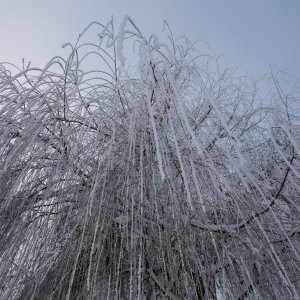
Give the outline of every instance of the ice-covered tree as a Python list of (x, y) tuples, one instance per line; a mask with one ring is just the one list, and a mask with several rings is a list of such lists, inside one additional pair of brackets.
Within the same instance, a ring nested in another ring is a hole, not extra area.
[[(0, 299), (238, 299), (299, 299), (300, 287), (300, 224), (299, 220), (300, 170), (299, 166), (300, 134), (299, 120), (292, 113), (289, 102), (295, 101), (296, 92), (284, 94), (274, 74), (273, 79), (277, 100), (276, 105), (260, 101), (254, 81), (247, 78), (235, 76), (231, 69), (221, 70), (215, 60), (197, 51), (197, 46), (184, 39), (175, 40), (166, 25), (168, 40), (161, 43), (157, 37), (146, 38), (130, 18), (126, 18), (116, 32), (112, 20), (104, 26), (98, 23), (91, 23), (79, 37), (76, 45), (66, 44), (70, 51), (69, 58), (55, 57), (42, 69), (24, 65), (20, 70), (2, 63), (0, 70)], [(97, 39), (93, 42), (85, 41), (86, 33), (97, 29)]]

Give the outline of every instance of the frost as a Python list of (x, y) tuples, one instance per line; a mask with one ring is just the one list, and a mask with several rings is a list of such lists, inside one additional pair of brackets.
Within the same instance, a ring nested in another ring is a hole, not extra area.
[(121, 65), (124, 66), (125, 62), (125, 58), (123, 52), (124, 45), (125, 33), (126, 23), (128, 22), (129, 16), (125, 16), (122, 22), (121, 22), (118, 36), (116, 48), (116, 52), (117, 56), (120, 61)]
[[(273, 74), (274, 96), (262, 105), (256, 96), (256, 83), (244, 77), (237, 78), (230, 69), (222, 70), (215, 60), (196, 51), (195, 46), (186, 39), (175, 39), (168, 27), (166, 43), (153, 34), (147, 39), (130, 17), (126, 16), (116, 33), (113, 20), (104, 25), (97, 22), (90, 23), (83, 31), (75, 44), (64, 43), (70, 57), (54, 56), (44, 68), (34, 68), (23, 61), (21, 69), (0, 63), (0, 299), (218, 299), (299, 299), (300, 283), (300, 208), (299, 117), (289, 100), (298, 101), (296, 91), (285, 94)], [(93, 42), (83, 41), (93, 25), (98, 31)], [(125, 65), (125, 57), (132, 49), (135, 65)]]

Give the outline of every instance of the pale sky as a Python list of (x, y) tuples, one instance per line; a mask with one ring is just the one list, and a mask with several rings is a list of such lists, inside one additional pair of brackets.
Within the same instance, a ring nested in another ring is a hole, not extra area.
[(163, 19), (167, 20), (175, 36), (186, 35), (191, 41), (198, 40), (205, 40), (210, 46), (210, 51), (206, 48), (205, 52), (215, 55), (222, 55), (223, 63), (233, 67), (239, 67), (239, 72), (250, 75), (259, 76), (270, 71), (270, 65), (280, 66), (290, 72), (294, 79), (300, 79), (300, 0), (133, 0), (0, 0), (0, 62), (8, 61), (21, 66), (22, 57), (40, 67), (44, 66), (49, 59), (56, 55), (63, 55), (61, 45), (68, 41), (74, 42), (82, 29), (92, 21), (107, 23), (113, 14), (116, 21), (120, 23), (125, 15), (130, 15), (145, 35), (161, 32), (163, 27)]

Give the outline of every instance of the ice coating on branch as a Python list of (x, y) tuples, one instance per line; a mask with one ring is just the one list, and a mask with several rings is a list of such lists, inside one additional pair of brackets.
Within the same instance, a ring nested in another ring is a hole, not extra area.
[[(105, 26), (95, 22), (88, 25), (74, 45), (66, 43), (69, 57), (54, 57), (44, 68), (35, 68), (24, 65), (14, 71), (11, 65), (0, 64), (0, 300), (59, 299), (217, 299), (298, 299), (300, 288), (300, 205), (299, 117), (292, 113), (282, 89), (278, 87), (279, 81), (274, 80), (276, 105), (256, 101), (255, 84), (246, 77), (236, 78), (230, 69), (222, 69), (213, 59), (195, 51), (195, 46), (186, 39), (176, 39), (168, 28), (166, 42), (154, 36), (144, 37), (134, 22), (127, 15), (116, 33), (112, 19)], [(93, 42), (81, 42), (93, 24), (99, 29)], [(137, 64), (123, 69), (128, 48), (137, 58)]]
[(151, 127), (153, 132), (156, 150), (156, 155), (158, 162), (161, 179), (163, 182), (165, 178), (165, 174), (163, 170), (163, 166), (161, 153), (161, 149), (159, 143), (159, 139), (155, 123), (154, 119), (152, 106), (151, 103), (151, 97), (148, 93), (148, 99), (147, 104), (148, 102), (148, 107), (150, 119)]
[(119, 60), (122, 66), (126, 65), (125, 64), (125, 59), (123, 51), (124, 47), (125, 31), (127, 22), (128, 22), (129, 17), (128, 15), (124, 17), (119, 27), (119, 31), (118, 36), (116, 47), (116, 53)]

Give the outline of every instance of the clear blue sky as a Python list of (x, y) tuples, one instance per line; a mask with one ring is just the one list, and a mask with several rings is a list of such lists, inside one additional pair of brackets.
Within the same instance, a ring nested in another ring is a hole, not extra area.
[(9, 61), (20, 65), (22, 57), (32, 61), (34, 65), (42, 66), (54, 55), (64, 53), (60, 46), (67, 41), (75, 41), (80, 31), (89, 23), (94, 20), (106, 23), (112, 14), (119, 23), (125, 14), (129, 14), (145, 34), (156, 33), (162, 30), (162, 25), (164, 18), (168, 21), (175, 36), (185, 35), (192, 40), (200, 39), (208, 42), (211, 48), (210, 53), (223, 56), (223, 63), (239, 67), (240, 72), (258, 76), (268, 72), (270, 64), (280, 66), (288, 70), (296, 80), (300, 78), (300, 0), (135, 0), (0, 0), (0, 61)]

